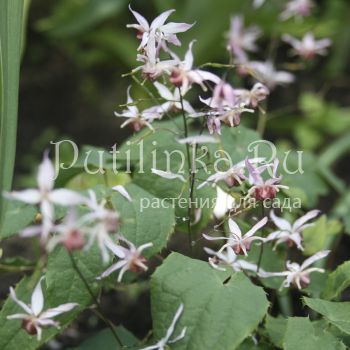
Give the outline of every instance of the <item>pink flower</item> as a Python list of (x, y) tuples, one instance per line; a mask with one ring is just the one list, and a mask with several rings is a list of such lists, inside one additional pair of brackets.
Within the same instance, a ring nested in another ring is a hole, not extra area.
[(245, 65), (244, 69), (256, 79), (261, 82), (265, 84), (269, 89), (273, 89), (278, 85), (290, 84), (294, 81), (294, 77), (291, 73), (284, 71), (277, 71), (271, 61), (262, 62), (258, 61), (251, 61)]
[(314, 218), (319, 214), (320, 210), (312, 210), (307, 213), (295, 221), (293, 225), (292, 225), (286, 220), (275, 215), (274, 211), (270, 211), (270, 216), (275, 225), (277, 226), (278, 230), (271, 233), (266, 238), (266, 242), (271, 241), (276, 241), (275, 247), (279, 244), (286, 242), (289, 246), (295, 244), (299, 250), (304, 250), (302, 243), (302, 231), (306, 228), (314, 224), (306, 224), (306, 222)]
[(260, 277), (260, 274), (266, 274), (265, 270), (259, 269), (257, 265), (244, 260), (239, 260), (233, 249), (229, 246), (223, 246), (220, 250), (216, 252), (209, 248), (205, 247), (204, 249), (207, 254), (212, 255), (208, 260), (210, 266), (217, 270), (222, 271), (226, 271), (226, 268), (221, 266), (223, 265), (232, 268), (235, 272), (239, 272), (244, 270), (256, 272)]
[(313, 59), (317, 55), (327, 55), (327, 48), (331, 45), (332, 41), (328, 38), (320, 40), (315, 40), (313, 33), (308, 33), (300, 40), (294, 38), (289, 35), (283, 35), (282, 39), (286, 42), (292, 46), (292, 54), (298, 55), (307, 60)]
[(241, 16), (235, 16), (231, 17), (231, 21), (230, 30), (228, 36), (228, 43), (227, 48), (230, 53), (237, 58), (239, 62), (246, 62), (248, 59), (246, 51), (255, 52), (259, 49), (258, 48), (255, 43), (261, 34), (261, 30), (256, 26), (252, 26), (245, 29), (244, 26), (244, 18)]
[(166, 11), (162, 13), (151, 22), (151, 24), (140, 14), (132, 9), (130, 5), (129, 6), (130, 10), (136, 19), (138, 23), (136, 24), (130, 24), (126, 26), (129, 28), (133, 28), (137, 30), (137, 37), (142, 40), (139, 49), (154, 50), (156, 49), (156, 43), (158, 47), (162, 47), (167, 42), (175, 45), (180, 46), (181, 44), (176, 35), (178, 33), (184, 32), (191, 28), (194, 24), (179, 23), (175, 23), (171, 22), (166, 24), (165, 23), (169, 16), (175, 11), (174, 9)]
[(236, 98), (238, 102), (244, 105), (249, 106), (255, 108), (260, 104), (258, 103), (266, 99), (270, 92), (268, 88), (264, 85), (261, 83), (256, 83), (252, 88), (251, 90), (241, 89), (235, 89), (234, 92)]
[(219, 84), (221, 80), (219, 77), (212, 73), (198, 69), (193, 69), (193, 62), (194, 60), (192, 52), (192, 48), (194, 41), (189, 44), (189, 48), (185, 56), (185, 58), (182, 62), (174, 53), (170, 53), (177, 62), (178, 62), (177, 66), (172, 66), (171, 71), (170, 82), (174, 84), (175, 86), (180, 87), (182, 91), (187, 92), (192, 84), (196, 84), (200, 85), (205, 92), (207, 89), (203, 82), (208, 80), (214, 82), (215, 84)]
[(292, 17), (302, 18), (310, 15), (311, 11), (314, 6), (314, 4), (312, 0), (290, 0), (286, 5), (285, 10), (281, 13), (280, 18), (282, 20), (286, 20)]
[(321, 268), (309, 267), (311, 265), (315, 262), (326, 257), (330, 252), (330, 250), (325, 250), (317, 253), (307, 259), (300, 265), (298, 263), (287, 261), (286, 266), (288, 270), (281, 272), (269, 272), (263, 273), (263, 277), (270, 277), (285, 276), (285, 279), (282, 284), (282, 288), (288, 288), (291, 284), (295, 285), (298, 289), (302, 289), (307, 287), (310, 283), (310, 274), (313, 272), (318, 272), (323, 273), (325, 270)]
[(161, 119), (161, 114), (156, 110), (158, 109), (153, 107), (143, 110), (145, 111), (140, 112), (138, 108), (134, 104), (134, 102), (130, 95), (131, 86), (129, 86), (127, 92), (127, 108), (120, 113), (114, 112), (115, 116), (119, 117), (128, 118), (121, 126), (122, 129), (127, 125), (131, 124), (134, 130), (138, 131), (145, 126), (152, 130), (154, 130), (151, 124), (155, 119)]
[(107, 243), (107, 247), (119, 260), (99, 276), (98, 279), (104, 278), (108, 276), (116, 270), (120, 270), (118, 277), (118, 283), (122, 280), (124, 273), (128, 270), (135, 272), (143, 271), (147, 271), (146, 260), (142, 255), (143, 250), (153, 246), (153, 243), (147, 243), (142, 245), (137, 248), (134, 244), (120, 235), (117, 236), (120, 242), (126, 243), (127, 247), (115, 244), (109, 240)]
[(271, 167), (271, 165), (267, 165), (257, 168), (252, 166), (248, 159), (246, 159), (246, 167), (249, 173), (249, 182), (252, 187), (249, 189), (247, 197), (253, 197), (257, 200), (261, 200), (262, 201), (275, 198), (277, 193), (281, 188), (288, 189), (288, 187), (283, 185), (279, 184), (282, 178), (281, 176), (277, 176), (277, 170), (279, 162), (277, 157), (272, 165), (272, 174), (272, 175), (268, 180), (264, 180), (261, 174), (264, 171), (269, 167)]
[[(208, 177), (209, 178), (197, 187), (198, 190), (208, 184), (215, 186), (218, 182), (223, 181), (230, 187), (236, 186), (241, 184), (246, 178), (245, 174), (246, 166), (245, 161), (241, 161), (231, 167), (226, 171), (216, 173)], [(263, 162), (266, 158), (253, 158), (248, 160), (252, 164)]]
[(44, 305), (44, 298), (41, 286), (41, 283), (44, 278), (43, 276), (39, 281), (35, 288), (31, 297), (31, 304), (29, 305), (18, 299), (14, 290), (11, 286), (10, 291), (10, 295), (11, 299), (23, 309), (25, 313), (15, 314), (7, 316), (8, 320), (18, 319), (22, 320), (22, 327), (28, 334), (32, 335), (36, 335), (39, 342), (42, 336), (42, 328), (50, 327), (54, 327), (59, 328), (59, 323), (53, 320), (53, 318), (63, 313), (70, 311), (78, 305), (77, 303), (68, 303), (60, 305), (60, 306), (43, 311)]
[(265, 217), (252, 227), (246, 234), (242, 236), (242, 233), (239, 227), (233, 219), (229, 219), (228, 221), (230, 233), (229, 237), (213, 237), (203, 234), (203, 237), (208, 240), (227, 240), (227, 244), (224, 244), (222, 248), (231, 247), (237, 255), (241, 254), (248, 255), (246, 251), (250, 251), (251, 245), (254, 240), (258, 240), (264, 242), (265, 240), (264, 238), (257, 236), (253, 235), (264, 226), (266, 225), (268, 219), (269, 218)]

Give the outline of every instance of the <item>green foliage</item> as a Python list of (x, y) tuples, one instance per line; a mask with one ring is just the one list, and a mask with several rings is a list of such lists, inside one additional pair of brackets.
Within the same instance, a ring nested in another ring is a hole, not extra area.
[[(186, 337), (173, 345), (174, 349), (204, 350), (208, 349), (219, 348), (223, 350), (235, 348), (248, 336), (252, 333), (264, 316), (267, 310), (268, 304), (264, 291), (260, 288), (254, 285), (241, 273), (233, 274), (227, 282), (228, 272), (218, 272), (211, 268), (207, 263), (189, 258), (173, 252), (164, 262), (162, 266), (157, 269), (151, 280), (151, 299), (154, 334), (156, 340), (164, 336), (176, 310), (181, 303), (185, 304), (184, 312), (178, 323), (174, 334), (183, 327), (187, 327)], [(251, 305), (254, 299), (254, 312), (251, 312)]]
[(332, 302), (324, 300), (318, 299), (311, 299), (305, 297), (303, 300), (307, 306), (324, 316), (327, 321), (331, 323), (338, 328), (343, 332), (350, 335), (350, 321), (348, 316), (350, 311), (350, 302)]
[(1, 228), (0, 235), (0, 239), (3, 239), (15, 234), (16, 234), (22, 229), (26, 227), (34, 220), (37, 210), (33, 206), (25, 204), (22, 202), (13, 201), (8, 200), (6, 206), (6, 210), (3, 223)]
[(286, 350), (302, 349), (315, 350), (341, 350), (346, 349), (344, 345), (339, 341), (330, 333), (326, 331), (320, 330), (316, 327), (314, 323), (307, 318), (299, 317), (288, 318), (286, 333), (283, 343), (283, 348)]
[[(23, 29), (23, 17), (24, 13), (23, 6), (24, 2), (21, 0), (1, 0), (0, 3), (0, 95), (0, 193), (11, 188), (16, 146), (17, 118), (18, 100), (19, 76)], [(0, 194), (0, 226), (1, 227), (4, 214), (4, 204)]]
[(123, 327), (119, 325), (115, 330), (123, 345), (123, 347), (119, 346), (110, 330), (108, 329), (103, 330), (92, 336), (83, 342), (80, 346), (69, 350), (94, 350), (98, 349), (109, 350), (120, 350), (126, 347), (131, 350), (136, 348), (136, 344), (138, 343), (138, 339), (131, 333)]
[(338, 299), (343, 291), (350, 286), (350, 261), (345, 261), (342, 265), (338, 266), (336, 270), (330, 273), (326, 282), (326, 285), (322, 294), (322, 297), (329, 300)]
[(330, 246), (330, 243), (334, 240), (334, 236), (340, 233), (342, 229), (341, 223), (336, 220), (327, 220), (327, 216), (323, 215), (317, 219), (313, 225), (307, 228), (303, 231), (304, 243), (305, 250), (304, 251), (306, 255), (312, 255), (321, 250), (323, 250)]
[[(60, 248), (55, 250), (49, 257), (45, 281), (47, 286), (45, 296), (46, 303), (44, 308), (51, 308), (67, 302), (75, 302), (79, 303), (79, 307), (68, 313), (58, 318), (63, 328), (67, 326), (76, 318), (80, 311), (90, 304), (91, 298), (78, 274), (73, 267), (70, 259), (66, 251)], [(17, 313), (21, 310), (9, 297), (0, 312), (0, 348), (3, 350), (16, 350), (19, 348), (27, 350), (32, 350), (36, 349), (61, 331), (55, 328), (43, 331), (42, 341), (38, 342), (36, 338), (28, 335), (25, 331), (21, 329), (21, 321), (7, 321), (6, 316)], [(87, 255), (86, 252), (77, 253), (75, 257), (79, 268), (82, 273), (91, 287), (92, 291), (97, 292), (98, 286), (96, 276), (102, 272), (103, 268), (99, 251), (94, 247)], [(29, 278), (23, 278), (17, 286), (15, 290), (18, 298), (28, 303), (34, 288), (35, 284), (33, 280)]]
[(283, 348), (283, 341), (287, 326), (287, 319), (286, 319), (281, 316), (280, 316), (276, 318), (269, 315), (267, 315), (265, 323), (266, 330), (268, 334), (269, 338), (274, 345), (279, 348)]
[(113, 191), (111, 195), (111, 202), (121, 215), (121, 226), (120, 231), (123, 235), (137, 246), (147, 243), (152, 242), (154, 245), (145, 251), (146, 256), (150, 256), (158, 252), (165, 247), (168, 240), (174, 229), (175, 221), (174, 210), (170, 206), (166, 207), (152, 208), (151, 206), (144, 208), (143, 207), (148, 200), (151, 203), (155, 203), (160, 199), (155, 197), (137, 185), (130, 184), (125, 187), (132, 199), (132, 203), (118, 193)]

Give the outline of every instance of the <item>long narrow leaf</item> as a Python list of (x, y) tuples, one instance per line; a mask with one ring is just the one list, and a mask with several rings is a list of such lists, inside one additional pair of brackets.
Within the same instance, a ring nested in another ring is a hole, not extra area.
[(16, 147), (16, 138), (17, 122), (18, 100), (19, 77), (23, 29), (23, 0), (0, 0), (0, 195), (0, 229), (3, 215), (4, 215), (4, 206), (2, 198), (2, 194), (3, 190), (7, 190), (11, 187)]

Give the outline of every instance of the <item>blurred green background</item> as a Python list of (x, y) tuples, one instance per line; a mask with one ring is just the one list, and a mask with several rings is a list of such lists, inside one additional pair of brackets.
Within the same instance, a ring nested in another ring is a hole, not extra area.
[[(41, 157), (43, 149), (48, 148), (49, 142), (68, 137), (80, 145), (85, 144), (109, 147), (116, 143), (120, 144), (131, 132), (127, 129), (119, 129), (120, 121), (113, 116), (113, 112), (120, 104), (125, 102), (125, 91), (131, 80), (120, 76), (138, 65), (136, 58), (137, 41), (133, 30), (126, 30), (126, 23), (133, 23), (134, 19), (127, 7), (130, 1), (120, 0), (62, 0), (56, 1), (32, 0), (29, 7), (27, 36), (21, 74), (18, 140), (15, 187), (25, 185), (25, 175), (31, 172)], [(175, 51), (181, 54), (185, 51), (190, 40), (197, 39), (194, 49), (196, 65), (208, 62), (229, 62), (225, 47), (225, 34), (229, 27), (230, 15), (241, 13), (245, 16), (247, 25), (254, 23), (261, 27), (265, 34), (259, 39), (260, 52), (250, 58), (262, 60), (270, 58), (277, 62), (279, 68), (295, 71), (297, 82), (287, 87), (280, 87), (272, 93), (268, 108), (268, 124), (266, 136), (270, 139), (282, 141), (304, 150), (319, 151), (337, 137), (349, 133), (350, 119), (349, 114), (350, 96), (349, 92), (350, 20), (350, 2), (346, 0), (318, 1), (318, 5), (310, 18), (302, 22), (295, 21), (279, 22), (277, 18), (285, 2), (278, 0), (267, 0), (264, 6), (257, 10), (252, 10), (251, 0), (137, 0), (131, 1), (132, 7), (151, 19), (164, 9), (175, 8), (176, 12), (170, 20), (197, 24), (189, 31), (181, 35), (183, 46)], [(313, 31), (317, 37), (330, 37), (334, 42), (329, 56), (317, 59), (306, 66), (287, 54), (288, 47), (280, 42), (280, 34), (287, 33), (300, 37), (308, 31)], [(231, 73), (231, 82), (238, 87), (242, 83)], [(135, 87), (132, 94), (142, 95), (142, 89)], [(255, 118), (250, 118), (254, 128)]]

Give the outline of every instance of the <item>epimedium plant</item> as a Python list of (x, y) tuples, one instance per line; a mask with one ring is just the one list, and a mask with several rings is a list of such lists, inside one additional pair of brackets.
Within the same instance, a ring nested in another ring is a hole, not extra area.
[[(147, 92), (149, 105), (143, 109), (144, 100), (133, 97), (133, 86), (128, 87), (126, 105), (114, 114), (123, 120), (121, 127), (131, 126), (136, 133), (118, 149), (121, 154), (127, 154), (133, 169), (125, 169), (121, 160), (117, 171), (131, 174), (115, 186), (101, 185), (82, 191), (70, 188), (55, 188), (55, 168), (46, 151), (37, 173), (37, 188), (3, 193), (9, 204), (0, 238), (6, 238), (18, 233), (24, 239), (38, 240), (42, 251), (33, 274), (25, 277), (12, 289), (0, 312), (0, 349), (37, 349), (72, 323), (83, 309), (92, 307), (109, 329), (96, 336), (101, 347), (115, 349), (201, 349), (290, 348), (294, 347), (344, 349), (350, 331), (347, 313), (350, 303), (336, 301), (349, 283), (347, 262), (329, 274), (325, 273), (334, 239), (324, 239), (321, 245), (315, 236), (339, 233), (338, 223), (327, 219), (304, 198), (320, 193), (310, 188), (310, 183), (320, 181), (315, 173), (306, 168), (304, 173), (292, 174), (286, 164), (294, 161), (277, 154), (271, 158), (266, 150), (249, 146), (260, 141), (266, 125), (266, 101), (278, 86), (292, 83), (296, 77), (288, 71), (277, 70), (273, 61), (252, 61), (249, 56), (258, 50), (256, 42), (261, 32), (256, 26), (245, 28), (243, 16), (233, 16), (227, 46), (230, 58), (227, 64), (209, 63), (196, 68), (192, 48), (196, 41), (191, 41), (183, 60), (172, 49), (182, 44), (178, 36), (196, 24), (167, 22), (174, 10), (164, 12), (150, 22), (129, 6), (137, 23), (129, 25), (140, 42), (137, 56), (138, 66), (126, 75)], [(100, 302), (101, 294), (111, 283), (127, 285), (129, 281), (139, 282), (150, 275), (149, 261), (156, 254), (161, 262), (150, 276), (150, 286), (153, 328), (152, 337), (138, 339), (120, 326), (116, 327), (105, 315)], [(301, 41), (286, 34), (282, 39), (292, 46), (292, 54), (309, 61), (324, 53), (331, 44), (329, 39), (317, 40), (308, 32)], [(279, 19), (308, 16), (315, 5), (309, 0), (289, 0)], [(292, 312), (291, 289), (311, 311), (312, 321), (307, 317), (296, 317)], [(185, 254), (177, 252), (167, 253), (171, 234), (180, 231)], [(233, 87), (230, 81), (232, 73), (252, 83), (249, 89)], [(258, 115), (258, 133), (240, 124), (242, 118), (253, 118)], [(254, 1), (254, 7), (263, 6), (263, 1)], [(139, 153), (139, 144), (142, 140), (143, 152)]]

